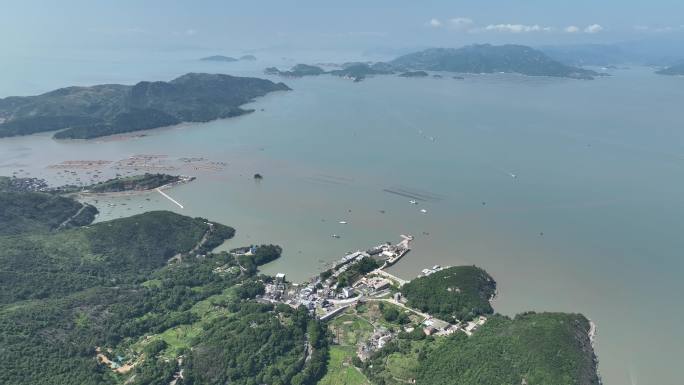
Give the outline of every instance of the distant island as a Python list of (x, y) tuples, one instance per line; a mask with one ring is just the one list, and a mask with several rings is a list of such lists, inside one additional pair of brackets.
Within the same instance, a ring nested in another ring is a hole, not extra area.
[(314, 65), (301, 64), (297, 64), (290, 69), (286, 71), (282, 71), (275, 67), (270, 67), (265, 69), (264, 73), (270, 75), (278, 75), (280, 76), (297, 78), (307, 76), (314, 76), (321, 75), (327, 73), (322, 68)]
[(393, 60), (388, 63), (396, 68), (403, 68), (407, 70), (444, 71), (463, 73), (516, 73), (531, 76), (539, 76), (562, 77), (578, 79), (592, 79), (600, 74), (594, 71), (584, 69), (563, 64), (550, 58), (541, 51), (523, 45), (503, 45), (497, 46), (485, 44), (481, 45), (472, 45), (456, 49), (452, 48), (433, 48), (405, 55)]
[(255, 61), (258, 59), (253, 55), (248, 55), (244, 55), (238, 58), (228, 56), (220, 55), (214, 55), (206, 57), (201, 58), (200, 61), (226, 62), (249, 61)]
[[(407, 71), (409, 72), (405, 72), (398, 75), (400, 77), (428, 77), (429, 75), (427, 72), (423, 71)], [(434, 75), (437, 76), (439, 75)]]
[(368, 76), (375, 75), (381, 75), (393, 73), (386, 63), (376, 63), (372, 64), (356, 62), (342, 64), (339, 69), (327, 71), (318, 66), (305, 64), (297, 64), (287, 71), (282, 71), (275, 67), (266, 68), (264, 72), (270, 75), (277, 75), (287, 77), (293, 77), (316, 76), (326, 74), (350, 79), (358, 82), (364, 79)]
[(225, 62), (236, 62), (240, 60), (233, 57), (232, 57), (220, 55), (214, 55), (212, 56), (204, 57), (199, 60), (204, 61)]
[(332, 75), (350, 79), (357, 82), (362, 80), (369, 76), (376, 75), (385, 75), (393, 73), (393, 71), (387, 68), (384, 63), (377, 63), (373, 64), (363, 63), (350, 63), (345, 65), (344, 65), (342, 69), (335, 70), (328, 72)]
[[(374, 75), (386, 75), (398, 73), (400, 77), (429, 77), (428, 71), (438, 71), (460, 73), (482, 74), (501, 73), (513, 73), (531, 76), (543, 76), (590, 80), (596, 77), (606, 75), (594, 71), (564, 64), (551, 58), (541, 51), (523, 45), (484, 45), (473, 45), (460, 48), (433, 48), (401, 56), (389, 62), (354, 62), (339, 64), (340, 68), (326, 72), (321, 67), (304, 64), (298, 64), (288, 71), (282, 71), (275, 67), (266, 68), (265, 73), (271, 75), (278, 75), (288, 77), (298, 77), (328, 74), (345, 78), (357, 82)], [(453, 79), (463, 79), (459, 75)], [(441, 75), (434, 75), (435, 78), (441, 78)]]
[(676, 76), (680, 76), (684, 75), (684, 62), (683, 62), (660, 70), (656, 72), (657, 74), (662, 75)]
[(22, 97), (8, 97), (0, 100), (0, 137), (27, 135), (40, 132), (62, 130), (53, 135), (57, 139), (87, 139), (110, 135), (168, 126), (186, 122), (203, 122), (242, 115), (254, 111), (240, 108), (244, 104), (271, 92), (291, 90), (287, 85), (263, 79), (216, 74), (190, 73), (167, 82), (160, 81), (152, 82), (144, 81), (132, 86), (111, 84), (82, 87), (67, 87), (36, 96)]

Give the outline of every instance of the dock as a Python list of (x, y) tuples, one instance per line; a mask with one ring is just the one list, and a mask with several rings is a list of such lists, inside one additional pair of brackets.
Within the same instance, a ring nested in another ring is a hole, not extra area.
[(389, 245), (383, 248), (382, 254), (388, 258), (380, 269), (384, 269), (394, 264), (411, 250), (410, 247), (410, 242), (413, 241), (414, 237), (410, 235), (401, 234), (402, 241), (397, 244), (393, 246)]
[(393, 274), (389, 273), (385, 271), (381, 268), (371, 272), (382, 276), (383, 276), (398, 283), (400, 287), (404, 285), (410, 281), (406, 280), (405, 280), (393, 275)]

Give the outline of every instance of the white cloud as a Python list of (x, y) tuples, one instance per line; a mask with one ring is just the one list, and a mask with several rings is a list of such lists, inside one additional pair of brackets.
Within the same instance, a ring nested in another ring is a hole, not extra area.
[(453, 18), (449, 20), (449, 27), (456, 30), (461, 31), (467, 31), (471, 30), (474, 25), (474, 21), (472, 19), (468, 18), (460, 17), (456, 17), (458, 18)]
[(435, 18), (432, 18), (428, 23), (429, 26), (437, 28), (441, 27), (442, 25), (441, 21)]
[(503, 32), (512, 33), (518, 33), (541, 32), (547, 32), (553, 29), (550, 27), (545, 27), (538, 25), (509, 24), (492, 24), (483, 28), (487, 31)]
[(580, 28), (576, 26), (572, 25), (565, 28), (565, 32), (570, 33), (576, 33), (580, 32)]
[(597, 24), (587, 26), (584, 30), (584, 32), (589, 34), (593, 34), (601, 32), (604, 28), (601, 25)]

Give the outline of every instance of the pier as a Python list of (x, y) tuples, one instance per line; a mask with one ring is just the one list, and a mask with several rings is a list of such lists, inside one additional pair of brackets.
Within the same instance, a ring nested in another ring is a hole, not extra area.
[(158, 188), (154, 189), (158, 192), (163, 196), (178, 206), (182, 209), (184, 209), (184, 206), (165, 193)]

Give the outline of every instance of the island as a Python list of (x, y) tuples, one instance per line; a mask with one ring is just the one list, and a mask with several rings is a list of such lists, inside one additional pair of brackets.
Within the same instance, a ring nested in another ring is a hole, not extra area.
[(152, 82), (144, 81), (132, 86), (111, 84), (86, 87), (67, 87), (36, 96), (20, 97), (8, 97), (0, 100), (0, 137), (28, 135), (40, 132), (61, 130), (54, 134), (55, 139), (86, 139), (169, 126), (185, 122), (203, 122), (242, 115), (255, 111), (240, 107), (270, 92), (291, 90), (285, 84), (257, 78), (240, 77), (218, 74), (190, 73), (167, 82), (160, 81)]
[(226, 56), (220, 55), (214, 55), (212, 56), (204, 57), (199, 60), (203, 61), (224, 62), (235, 62), (239, 60), (233, 57)]
[(683, 76), (684, 74), (684, 62), (682, 63), (667, 67), (657, 71), (656, 74), (662, 75), (677, 76)]
[(167, 175), (169, 174), (153, 174), (147, 173), (142, 175), (136, 175), (125, 177), (119, 177), (115, 178), (88, 186), (81, 190), (89, 193), (109, 193), (135, 191), (145, 191), (192, 181), (194, 177)]
[(385, 75), (395, 73), (383, 63), (376, 63), (372, 64), (364, 63), (347, 63), (340, 69), (328, 72), (332, 75), (337, 76), (357, 82), (365, 79), (366, 77), (376, 75)]
[(592, 79), (601, 74), (594, 71), (566, 65), (550, 58), (541, 51), (523, 45), (502, 45), (498, 46), (486, 44), (474, 45), (459, 48), (433, 48), (401, 56), (389, 62), (393, 67), (408, 70), (441, 71), (463, 73), (515, 73), (530, 76), (540, 76), (561, 77), (579, 79)]
[(340, 257), (321, 273), (302, 283), (289, 282), (285, 274), (261, 275), (258, 268), (281, 257), (283, 250), (278, 244), (255, 244), (218, 252), (216, 248), (235, 235), (234, 228), (203, 218), (193, 218), (166, 211), (155, 211), (93, 224), (93, 211), (67, 195), (38, 192), (0, 192), (0, 330), (3, 358), (0, 362), (0, 381), (17, 385), (50, 383), (87, 385), (208, 384), (271, 384), (294, 385), (372, 384), (376, 385), (511, 384), (600, 385), (593, 345), (595, 326), (581, 314), (524, 312), (513, 317), (495, 314), (491, 302), (496, 292), (496, 282), (484, 269), (474, 266), (432, 266), (410, 281), (394, 276), (385, 269), (410, 257), (412, 235), (402, 235), (399, 243), (384, 242)]
[[(404, 72), (398, 75), (400, 77), (408, 77), (406, 78), (415, 77), (428, 77), (429, 75), (427, 72), (423, 71), (407, 71), (409, 72)], [(435, 77), (436, 77), (440, 75), (435, 75)]]
[[(298, 64), (288, 71), (282, 71), (275, 67), (266, 68), (264, 72), (269, 75), (276, 75), (288, 77), (298, 77), (328, 74), (359, 82), (370, 76), (394, 74), (398, 72), (400, 77), (427, 77), (429, 71), (477, 74), (511, 73), (529, 76), (541, 76), (591, 80), (599, 76), (608, 76), (607, 74), (564, 64), (547, 56), (544, 52), (527, 46), (510, 44), (504, 45), (481, 44), (467, 46), (460, 48), (432, 48), (404, 55), (388, 62), (349, 62), (338, 65), (339, 69), (335, 69), (327, 72), (320, 67), (304, 64)], [(455, 75), (453, 79), (462, 80), (463, 76)], [(437, 74), (432, 76), (438, 79), (443, 77)]]
[(244, 61), (255, 61), (257, 60), (256, 56), (249, 54), (248, 55), (244, 55), (239, 58), (239, 60)]
[(278, 75), (280, 76), (296, 78), (308, 76), (316, 76), (321, 75), (327, 73), (322, 68), (317, 66), (304, 64), (297, 64), (287, 71), (282, 71), (275, 67), (271, 67), (267, 68), (264, 72), (270, 75)]

